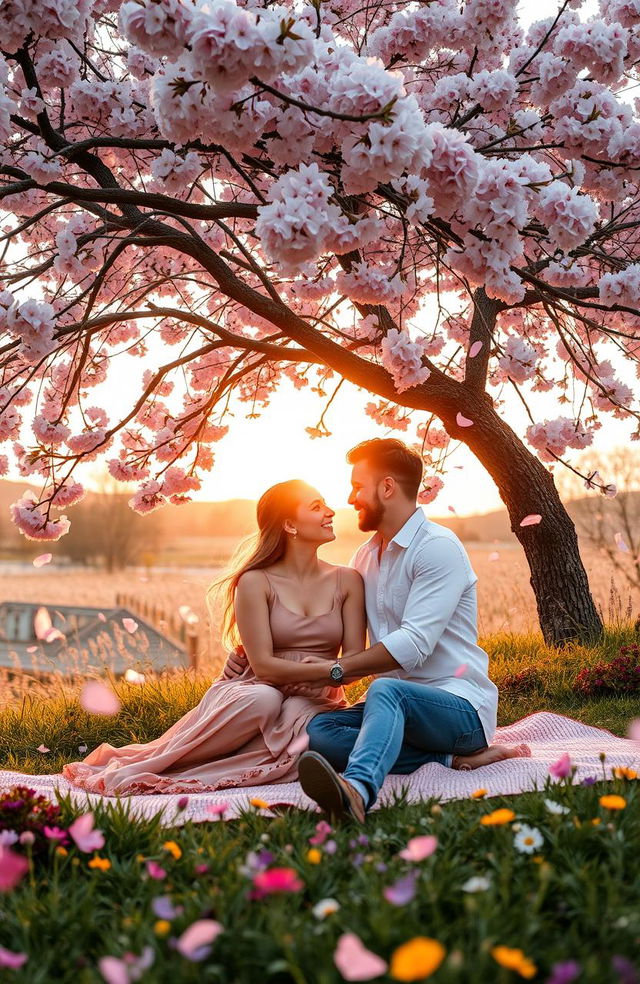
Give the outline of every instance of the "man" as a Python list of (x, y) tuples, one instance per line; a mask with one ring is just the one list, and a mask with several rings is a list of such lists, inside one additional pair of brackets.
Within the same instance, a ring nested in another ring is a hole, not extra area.
[(374, 439), (358, 445), (346, 456), (352, 467), (350, 503), (357, 510), (359, 529), (375, 533), (357, 552), (351, 563), (364, 580), (370, 649), (342, 659), (330, 672), (336, 687), (375, 673), (376, 677), (363, 700), (347, 709), (319, 714), (308, 724), (309, 748), (299, 759), (299, 778), (304, 791), (332, 816), (350, 813), (362, 823), (388, 772), (406, 774), (431, 761), (458, 769), (471, 769), (510, 757), (531, 755), (528, 746), (489, 746), (496, 724), (498, 690), (488, 677), (488, 656), (477, 644), (476, 578), (462, 544), (452, 531), (428, 520), (416, 503), (422, 476), (422, 457), (397, 439)]

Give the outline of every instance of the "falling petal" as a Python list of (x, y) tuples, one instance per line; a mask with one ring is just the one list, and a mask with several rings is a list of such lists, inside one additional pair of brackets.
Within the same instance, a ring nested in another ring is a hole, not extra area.
[(51, 617), (48, 610), (44, 607), (39, 607), (34, 617), (34, 631), (37, 639), (44, 639), (52, 627)]
[(68, 832), (80, 850), (86, 853), (90, 853), (96, 850), (100, 850), (104, 847), (105, 841), (102, 831), (94, 829), (93, 825), (94, 819), (93, 813), (90, 812), (79, 817), (68, 827)]
[(0, 946), (0, 967), (4, 967), (12, 969), (17, 969), (23, 966), (28, 958), (28, 954), (13, 952)]
[(456, 515), (456, 511), (454, 507), (450, 505), (446, 508), (448, 508), (448, 511), (455, 515)]
[(33, 645), (33, 646), (28, 647), (26, 651), (29, 653), (33, 653), (38, 651), (39, 647), (37, 645)]
[(399, 856), (405, 860), (415, 862), (421, 861), (432, 855), (437, 848), (438, 842), (437, 836), (429, 835), (422, 835), (409, 840), (406, 848), (399, 852)]
[(468, 353), (468, 358), (473, 358), (478, 355), (481, 350), (483, 346), (483, 342), (477, 339), (471, 346)]
[(473, 421), (465, 417), (462, 413), (458, 412), (456, 418), (456, 422), (458, 426), (463, 428), (468, 427), (473, 425)]
[(53, 555), (50, 553), (46, 553), (38, 556), (32, 562), (34, 567), (38, 568), (50, 563)]
[(42, 743), (39, 747), (38, 745), (37, 751), (44, 754), (50, 751), (50, 749), (43, 744)]
[(88, 713), (104, 715), (112, 715), (118, 713), (121, 707), (120, 700), (114, 692), (99, 681), (87, 681), (83, 687), (80, 696), (80, 704)]
[(630, 552), (628, 545), (625, 541), (622, 533), (619, 532), (614, 535), (614, 539), (618, 549), (619, 550), (626, 553)]
[(217, 937), (224, 929), (218, 921), (207, 919), (202, 919), (195, 922), (182, 933), (177, 942), (176, 949), (186, 958), (192, 960), (202, 959), (209, 953), (209, 944), (213, 943)]
[(98, 619), (103, 622), (106, 622), (106, 616), (104, 615), (105, 614), (101, 612), (99, 613), (98, 614)]
[(134, 633), (138, 627), (138, 623), (134, 619), (127, 617), (122, 618), (122, 623), (125, 629), (130, 633)]
[(463, 676), (468, 668), (468, 663), (463, 663), (458, 666), (454, 673), (454, 677), (458, 678)]
[(111, 956), (102, 957), (98, 962), (98, 968), (106, 984), (129, 984), (130, 980), (128, 966), (124, 960)]
[(495, 562), (499, 560), (500, 556), (499, 552), (495, 551), (491, 553), (490, 553), (487, 559), (491, 562)]
[(334, 955), (334, 962), (338, 970), (344, 979), (348, 981), (368, 981), (383, 975), (387, 968), (387, 963), (380, 957), (366, 948), (358, 936), (352, 933), (346, 933), (340, 936)]
[(128, 682), (141, 685), (145, 683), (145, 675), (134, 670), (128, 667), (124, 675), (125, 680)]
[(537, 525), (541, 522), (542, 516), (539, 514), (530, 514), (525, 516), (520, 523), (520, 527), (525, 527)]

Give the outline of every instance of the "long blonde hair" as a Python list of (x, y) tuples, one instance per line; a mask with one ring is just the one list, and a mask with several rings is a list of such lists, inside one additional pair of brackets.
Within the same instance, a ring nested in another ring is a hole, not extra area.
[(258, 532), (241, 542), (231, 558), (228, 570), (219, 578), (213, 581), (207, 591), (206, 599), (212, 626), (220, 600), (222, 604), (222, 617), (221, 634), (223, 647), (233, 650), (240, 642), (235, 616), (235, 593), (239, 579), (246, 571), (266, 568), (281, 559), (285, 552), (287, 540), (284, 524), (287, 519), (293, 519), (308, 487), (302, 480), (294, 479), (273, 485), (262, 495), (257, 505), (257, 516)]

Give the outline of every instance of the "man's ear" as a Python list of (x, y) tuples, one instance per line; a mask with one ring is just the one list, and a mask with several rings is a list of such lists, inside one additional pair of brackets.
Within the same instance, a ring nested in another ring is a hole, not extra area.
[(383, 498), (390, 498), (394, 494), (397, 484), (394, 478), (390, 476), (387, 476), (382, 479), (383, 493)]

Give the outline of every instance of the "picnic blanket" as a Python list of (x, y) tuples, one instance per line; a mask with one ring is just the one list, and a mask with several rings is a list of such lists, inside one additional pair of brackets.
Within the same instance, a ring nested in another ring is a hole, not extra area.
[[(386, 778), (374, 810), (392, 803), (404, 793), (407, 802), (414, 803), (435, 799), (441, 802), (468, 798), (479, 786), (487, 790), (487, 796), (511, 795), (543, 787), (549, 773), (549, 766), (567, 752), (576, 768), (574, 782), (578, 783), (587, 778), (611, 779), (614, 766), (627, 766), (640, 772), (640, 742), (618, 737), (608, 731), (587, 725), (566, 716), (539, 711), (497, 731), (493, 742), (511, 744), (528, 743), (533, 757), (506, 760), (471, 771), (459, 771), (446, 768), (437, 763), (426, 764), (410, 775), (391, 775)], [(258, 799), (270, 804), (285, 804), (307, 810), (317, 810), (317, 805), (305, 795), (297, 782), (237, 788), (189, 795), (186, 807), (179, 809), (177, 804), (181, 797), (175, 794), (121, 797), (130, 805), (132, 815), (148, 817), (161, 813), (164, 826), (216, 819), (232, 819), (251, 807), (250, 799)], [(0, 790), (19, 784), (28, 786), (56, 802), (56, 792), (69, 793), (74, 802), (89, 809), (97, 802), (117, 802), (114, 798), (91, 794), (70, 785), (60, 774), (34, 775), (0, 770)], [(226, 807), (222, 813), (212, 813), (211, 806)]]

